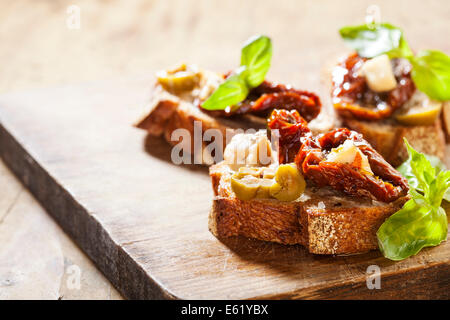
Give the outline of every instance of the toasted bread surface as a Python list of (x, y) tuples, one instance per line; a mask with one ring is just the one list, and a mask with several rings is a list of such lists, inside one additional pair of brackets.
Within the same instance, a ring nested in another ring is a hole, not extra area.
[(406, 196), (391, 203), (386, 203), (364, 199), (357, 199), (342, 195), (328, 188), (316, 189), (308, 187), (304, 194), (297, 200), (292, 202), (283, 202), (273, 199), (257, 199), (245, 201), (236, 198), (231, 188), (230, 180), (232, 172), (226, 164), (220, 163), (210, 167), (210, 173), (215, 196), (209, 218), (209, 228), (212, 233), (219, 238), (224, 237), (241, 236), (291, 245), (300, 244), (306, 247), (311, 253), (320, 254), (348, 254), (364, 252), (378, 248), (376, 232), (385, 219), (400, 209), (407, 200)]

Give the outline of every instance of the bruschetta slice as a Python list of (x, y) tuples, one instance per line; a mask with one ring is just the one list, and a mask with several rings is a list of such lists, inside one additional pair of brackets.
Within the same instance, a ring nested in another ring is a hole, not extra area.
[(364, 138), (392, 165), (397, 166), (406, 160), (408, 156), (403, 141), (405, 137), (417, 151), (435, 156), (443, 159), (445, 152), (445, 140), (441, 117), (443, 102), (433, 100), (416, 88), (411, 76), (411, 65), (407, 60), (399, 58), (391, 59), (386, 55), (381, 55), (370, 59), (361, 57), (355, 52), (341, 58), (338, 63), (333, 69), (330, 76), (332, 103), (342, 125), (363, 134)]
[[(301, 244), (314, 254), (350, 254), (364, 252), (378, 248), (376, 233), (381, 224), (390, 216), (399, 210), (408, 199), (408, 185), (406, 179), (381, 157), (359, 133), (343, 128), (316, 135), (308, 128), (307, 123), (296, 111), (275, 110), (269, 119), (270, 133), (280, 135), (274, 149), (265, 137), (266, 133), (262, 131), (256, 135), (236, 135), (226, 149), (224, 161), (210, 167), (214, 199), (209, 218), (209, 230), (219, 238), (240, 236), (291, 245)], [(272, 159), (265, 165), (251, 160), (258, 154), (263, 154)], [(246, 160), (237, 164), (236, 159)]]

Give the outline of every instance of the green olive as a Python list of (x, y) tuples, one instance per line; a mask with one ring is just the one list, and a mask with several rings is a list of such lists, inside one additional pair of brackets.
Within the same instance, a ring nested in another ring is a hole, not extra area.
[(262, 168), (254, 167), (240, 167), (238, 171), (239, 175), (242, 177), (244, 177), (245, 175), (249, 175), (260, 178), (263, 169)]
[(259, 179), (259, 187), (256, 192), (255, 197), (256, 198), (264, 199), (265, 198), (270, 198), (270, 191), (274, 183), (275, 183), (273, 179), (267, 179), (261, 178), (263, 179)]
[(260, 185), (259, 178), (253, 177), (255, 176), (247, 175), (242, 177), (239, 173), (235, 173), (231, 178), (231, 187), (237, 198), (241, 200), (250, 200), (255, 198), (257, 192)]
[(296, 199), (305, 191), (306, 183), (302, 175), (299, 171), (295, 164), (284, 164), (279, 166), (275, 174), (275, 179), (276, 183), (274, 183), (270, 190), (270, 195), (275, 198), (281, 201), (292, 201)]
[(262, 172), (263, 179), (264, 178), (269, 179), (273, 179), (275, 176), (275, 172), (277, 171), (273, 168), (264, 168)]
[(432, 125), (440, 115), (442, 104), (441, 102), (433, 102), (435, 101), (429, 103), (426, 107), (418, 107), (409, 109), (407, 112), (400, 114), (396, 116), (396, 120), (402, 124), (418, 126), (423, 125)]
[(162, 71), (157, 74), (157, 79), (163, 88), (170, 92), (179, 93), (177, 92), (188, 91), (193, 90), (198, 84), (200, 80), (200, 73), (192, 68), (189, 67), (182, 63), (180, 66), (171, 70)]
[(256, 198), (261, 199), (266, 198), (270, 198), (270, 190), (274, 183), (274, 179), (269, 179), (259, 178), (252, 175), (244, 175), (238, 172), (231, 177), (231, 187), (237, 198), (243, 200), (250, 200)]

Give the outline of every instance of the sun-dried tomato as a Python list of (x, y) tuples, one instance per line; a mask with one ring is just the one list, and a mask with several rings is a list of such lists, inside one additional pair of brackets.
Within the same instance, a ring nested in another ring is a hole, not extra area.
[(271, 134), (276, 134), (279, 139), (278, 141), (279, 147), (278, 146), (279, 163), (286, 163), (293, 162), (299, 149), (300, 149), (302, 142), (302, 138), (303, 138), (312, 134), (307, 126), (307, 123), (300, 115), (297, 110), (287, 110), (283, 109), (281, 110), (275, 109), (273, 111), (268, 119), (268, 126), (271, 130)]
[(319, 114), (320, 110), (320, 105), (317, 105), (313, 98), (306, 95), (300, 95), (295, 92), (288, 92), (273, 93), (269, 94), (263, 94), (260, 98), (253, 102), (250, 111), (253, 114), (264, 116), (267, 116), (268, 112), (272, 111), (274, 107), (281, 108), (288, 110), (295, 110), (305, 117), (303, 118), (308, 122), (314, 119)]
[(414, 93), (416, 88), (414, 83), (411, 77), (411, 72), (410, 68), (405, 69), (397, 68), (401, 69), (396, 76), (397, 83), (397, 87), (389, 92), (387, 99), (387, 104), (392, 106), (393, 109), (396, 110), (402, 106), (405, 102), (409, 100)]
[(310, 121), (317, 117), (321, 109), (321, 103), (319, 97), (312, 92), (298, 90), (288, 86), (265, 81), (257, 87), (252, 89), (246, 99), (236, 108), (230, 108), (230, 111), (214, 111), (209, 113), (215, 116), (232, 116), (244, 114), (252, 114), (261, 117), (266, 117), (276, 108), (290, 110), (297, 110), (304, 119), (309, 122)]
[[(406, 179), (388, 163), (363, 139), (361, 134), (344, 128), (340, 128), (331, 131), (323, 135), (316, 137), (306, 137), (295, 160), (296, 164), (302, 171), (305, 177), (318, 186), (330, 186), (349, 195), (373, 198), (380, 201), (391, 202), (407, 194), (408, 190), (408, 185)], [(352, 140), (357, 148), (367, 157), (373, 174), (370, 173), (353, 164), (331, 162), (326, 160), (326, 157), (332, 148), (336, 148), (343, 144), (347, 140)]]
[[(313, 136), (305, 121), (296, 110), (289, 111), (275, 109), (268, 120), (268, 125), (272, 132), (277, 129), (279, 137), (279, 164), (295, 162), (307, 180), (318, 186), (328, 186), (352, 196), (358, 196), (367, 197), (386, 202), (391, 202), (408, 193), (408, 182), (387, 162), (383, 158), (359, 133), (343, 128), (333, 130), (325, 134)], [(332, 149), (341, 146), (346, 140), (351, 140), (354, 144), (368, 160), (372, 173), (361, 168), (362, 156), (356, 157), (353, 163), (340, 163), (327, 161), (327, 156)]]
[[(386, 202), (391, 202), (407, 194), (408, 190), (407, 180), (387, 162), (383, 158), (359, 133), (343, 128), (333, 130), (325, 134), (313, 136), (305, 121), (296, 110), (289, 111), (275, 109), (268, 120), (268, 125), (272, 132), (277, 129), (279, 137), (279, 164), (295, 162), (307, 180), (318, 186), (328, 186), (352, 196), (367, 197)], [(327, 156), (332, 149), (340, 146), (350, 139), (356, 147), (367, 157), (372, 173), (361, 168), (362, 156), (358, 153), (353, 163), (340, 163), (327, 161)]]
[(321, 102), (319, 97), (313, 93), (306, 91), (300, 90), (281, 84), (264, 81), (262, 84), (252, 90), (249, 96), (250, 101), (253, 97), (261, 96), (255, 100), (251, 108), (251, 112), (260, 115), (265, 116), (269, 115), (274, 108), (290, 110), (297, 110), (304, 119), (308, 122), (317, 117), (321, 109)]
[(394, 75), (397, 81), (397, 87), (388, 92), (375, 92), (370, 89), (367, 84), (364, 76), (361, 74), (360, 69), (367, 59), (361, 57), (356, 53), (351, 53), (345, 60), (341, 61), (337, 68), (333, 72), (333, 90), (332, 92), (333, 104), (338, 113), (343, 117), (365, 120), (375, 120), (386, 119), (397, 109), (410, 99), (416, 89), (411, 77), (409, 65), (397, 59), (393, 59), (394, 69)]

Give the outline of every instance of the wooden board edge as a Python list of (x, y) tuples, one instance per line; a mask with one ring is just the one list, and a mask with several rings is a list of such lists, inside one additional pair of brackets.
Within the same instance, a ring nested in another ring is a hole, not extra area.
[[(365, 278), (357, 279), (343, 283), (331, 282), (323, 286), (318, 287), (314, 287), (285, 294), (264, 296), (252, 298), (256, 300), (265, 299), (300, 299), (313, 300), (317, 299), (324, 300), (390, 300), (394, 299), (423, 300), (446, 300), (450, 299), (450, 264), (445, 262), (433, 265), (426, 268), (417, 268), (411, 271), (410, 269), (381, 275), (381, 289), (368, 289)], [(446, 279), (443, 285), (442, 279)], [(429, 280), (434, 278), (434, 282)]]
[(67, 191), (56, 181), (50, 175), (21, 145), (5, 127), (4, 123), (0, 123), (0, 156), (10, 169), (28, 189), (52, 217), (81, 249), (86, 253), (99, 269), (121, 293), (127, 299), (150, 299), (171, 300), (179, 298), (147, 275), (142, 267), (137, 264), (120, 245), (114, 242), (110, 235), (102, 227), (99, 221), (92, 215)]

